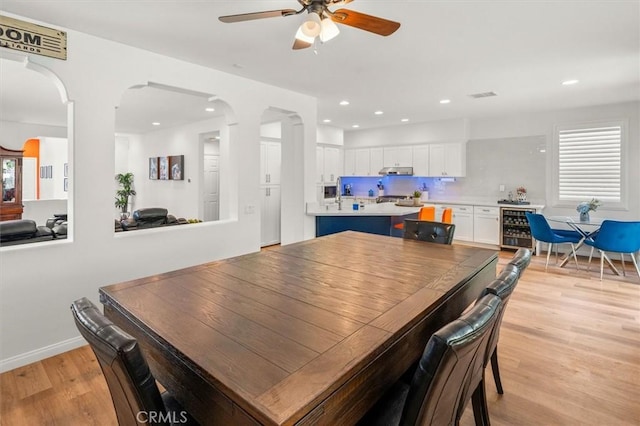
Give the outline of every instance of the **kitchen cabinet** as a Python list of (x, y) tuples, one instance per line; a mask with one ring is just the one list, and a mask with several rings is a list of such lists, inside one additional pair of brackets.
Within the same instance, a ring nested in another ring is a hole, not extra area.
[(399, 147), (383, 147), (383, 167), (412, 167), (412, 162), (413, 150), (411, 146), (403, 146)]
[(368, 176), (370, 173), (370, 149), (355, 149), (355, 176)]
[(429, 145), (422, 145), (413, 147), (413, 172), (414, 176), (429, 176), (429, 152), (430, 150)]
[(383, 148), (360, 148), (358, 149), (348, 149), (344, 151), (344, 176), (377, 176), (379, 171), (383, 168)]
[(262, 141), (261, 143), (260, 184), (281, 184), (281, 142), (270, 142)]
[(356, 174), (355, 158), (356, 154), (356, 149), (345, 149), (344, 154), (344, 176), (355, 176)]
[(429, 176), (465, 177), (466, 173), (466, 143), (449, 143), (447, 144), (429, 144)]
[(323, 183), (324, 181), (324, 148), (320, 146), (316, 146), (316, 182), (319, 183)]
[(316, 146), (316, 181), (319, 183), (335, 183), (337, 179), (342, 173), (340, 165), (340, 149), (333, 147), (326, 147)]
[(324, 181), (327, 182), (335, 183), (337, 179), (342, 173), (342, 169), (340, 165), (340, 149), (335, 147), (324, 147)]
[(452, 208), (452, 221), (456, 226), (454, 233), (454, 240), (473, 242), (474, 234), (473, 230), (474, 226), (473, 205), (455, 205), (435, 204), (435, 221), (441, 221), (443, 212), (445, 208)]
[(457, 205), (452, 207), (453, 215), (453, 222), (456, 226), (454, 234), (454, 240), (467, 241), (472, 242), (474, 237), (474, 228), (473, 205)]
[(500, 207), (494, 207), (474, 206), (473, 240), (474, 242), (495, 245), (500, 245)]
[(280, 242), (281, 227), (281, 212), (280, 203), (281, 199), (280, 186), (268, 186), (260, 188), (261, 196), (261, 246), (264, 246), (276, 244)]
[(379, 171), (384, 167), (383, 152), (383, 147), (369, 149), (370, 153), (370, 165), (369, 169), (370, 171), (369, 176), (377, 176)]

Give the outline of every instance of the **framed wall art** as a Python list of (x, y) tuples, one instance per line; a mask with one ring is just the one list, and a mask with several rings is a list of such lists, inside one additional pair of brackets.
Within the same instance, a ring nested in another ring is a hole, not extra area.
[(169, 156), (170, 174), (170, 179), (175, 180), (184, 180), (184, 155), (179, 155), (175, 156)]
[(149, 160), (149, 179), (153, 180), (157, 180), (158, 178), (158, 157), (150, 157)]
[(159, 157), (158, 160), (159, 179), (162, 180), (167, 180), (170, 178), (169, 171), (169, 157)]

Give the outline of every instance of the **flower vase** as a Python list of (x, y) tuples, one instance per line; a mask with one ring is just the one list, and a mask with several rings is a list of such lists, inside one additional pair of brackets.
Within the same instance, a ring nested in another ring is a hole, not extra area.
[(589, 222), (590, 220), (589, 213), (588, 211), (586, 212), (580, 212), (580, 217), (579, 215), (580, 222)]

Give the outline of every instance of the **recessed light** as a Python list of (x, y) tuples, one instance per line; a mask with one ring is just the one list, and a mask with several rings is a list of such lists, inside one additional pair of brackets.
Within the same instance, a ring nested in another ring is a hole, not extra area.
[(576, 79), (571, 79), (573, 80), (567, 80), (562, 82), (562, 85), (573, 85), (578, 83), (580, 81)]
[(408, 118), (405, 118), (401, 119), (401, 122), (407, 122), (410, 120)]
[(212, 107), (209, 107), (205, 108), (205, 111), (208, 112), (214, 112), (215, 110), (216, 109)]
[(325, 123), (329, 123), (332, 121), (329, 119), (324, 119), (323, 122)]
[(152, 125), (154, 126), (158, 126), (162, 123), (156, 122), (152, 122)]
[(449, 99), (443, 99), (438, 102), (441, 104), (447, 104), (451, 102)]
[(379, 110), (377, 111), (375, 111), (374, 114), (376, 115), (380, 115), (384, 114), (384, 112)]
[(345, 100), (344, 100), (339, 103), (339, 104), (343, 106), (349, 105), (349, 101)]
[(361, 127), (357, 124), (355, 124), (351, 126), (353, 127), (351, 128), (357, 128)]

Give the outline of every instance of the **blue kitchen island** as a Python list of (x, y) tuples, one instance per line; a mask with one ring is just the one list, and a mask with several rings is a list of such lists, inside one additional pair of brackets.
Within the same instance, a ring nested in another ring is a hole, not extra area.
[(353, 210), (352, 203), (345, 203), (339, 211), (337, 204), (319, 205), (310, 205), (307, 209), (307, 215), (315, 216), (317, 237), (349, 230), (389, 236), (402, 236), (402, 231), (392, 228), (396, 224), (401, 223), (406, 219), (415, 219), (421, 207), (411, 207), (399, 206), (392, 203), (366, 204), (364, 209)]

